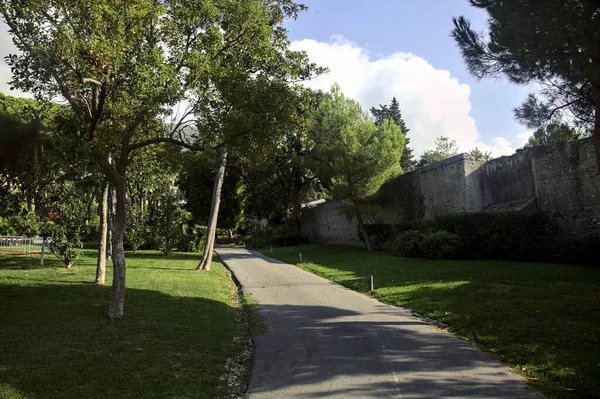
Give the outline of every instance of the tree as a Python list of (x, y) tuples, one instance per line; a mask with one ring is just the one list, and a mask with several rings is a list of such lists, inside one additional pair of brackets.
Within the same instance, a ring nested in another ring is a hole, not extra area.
[(547, 126), (537, 129), (529, 139), (525, 147), (532, 147), (538, 145), (543, 145), (559, 143), (564, 143), (564, 142), (577, 140), (581, 137), (574, 129), (563, 123), (549, 123)]
[(486, 162), (491, 160), (492, 159), (491, 152), (485, 152), (481, 151), (477, 146), (467, 153), (472, 157), (472, 158), (478, 161), (481, 161)]
[(368, 251), (372, 251), (373, 247), (365, 228), (361, 213), (359, 209), (360, 202), (377, 191), (383, 183), (401, 173), (399, 162), (405, 142), (400, 128), (391, 120), (387, 119), (377, 128), (367, 112), (362, 110), (358, 102), (344, 96), (339, 86), (335, 83), (329, 93), (323, 96), (315, 110), (310, 113), (311, 123), (309, 129), (309, 135), (314, 144), (311, 150), (311, 156), (314, 161), (314, 170), (331, 197), (335, 200), (347, 201), (352, 204), (357, 221), (364, 238)]
[(376, 126), (381, 126), (386, 119), (393, 120), (405, 136), (405, 145), (400, 162), (401, 167), (404, 172), (410, 171), (415, 168), (417, 163), (413, 158), (413, 151), (409, 146), (410, 140), (407, 136), (410, 129), (406, 126), (405, 122), (402, 118), (401, 113), (397, 99), (394, 96), (390, 104), (391, 105), (380, 105), (379, 109), (372, 107), (370, 111), (374, 118)]
[[(215, 157), (208, 152), (198, 154), (185, 154), (182, 171), (180, 175), (178, 184), (187, 200), (185, 207), (193, 216), (193, 224), (205, 225), (209, 218), (211, 201), (213, 193), (214, 177), (218, 168)], [(226, 171), (223, 184), (222, 203), (222, 210), (219, 215), (219, 227), (227, 229), (235, 230), (242, 219), (245, 210), (244, 205), (243, 160), (235, 159), (229, 161), (230, 166)]]
[(109, 185), (105, 182), (100, 182), (100, 193), (98, 199), (98, 212), (100, 224), (99, 229), (99, 240), (96, 273), (95, 284), (104, 285), (105, 281), (106, 254), (107, 252), (108, 226), (108, 205)]
[[(154, 230), (154, 235), (157, 239), (158, 249), (163, 252), (166, 256), (170, 255), (172, 250), (182, 241), (180, 237), (186, 233), (188, 221), (191, 219), (191, 214), (183, 208), (185, 202), (178, 188), (174, 186), (173, 181), (167, 181), (162, 186), (155, 194), (150, 211), (149, 219), (151, 228)], [(177, 248), (181, 250), (187, 250), (187, 248)], [(139, 216), (136, 212), (135, 216)]]
[(215, 138), (215, 147), (220, 149), (218, 167), (215, 177), (210, 214), (207, 226), (206, 241), (202, 260), (196, 269), (210, 270), (222, 189), (228, 155), (248, 158), (249, 162), (258, 162), (255, 158), (264, 158), (266, 152), (273, 152), (284, 138), (286, 131), (294, 130), (301, 121), (299, 110), (302, 105), (307, 90), (295, 84), (290, 84), (290, 79), (296, 79), (298, 73), (295, 65), (291, 70), (288, 65), (276, 63), (270, 72), (278, 71), (273, 77), (261, 76), (255, 77), (242, 74), (217, 83), (220, 92), (221, 106), (219, 112), (214, 112), (211, 105), (205, 112), (210, 116), (201, 126), (201, 130), (212, 132), (211, 136)]
[[(304, 7), (289, 0), (264, 1), (260, 0), (229, 1), (177, 0), (99, 0), (83, 3), (58, 0), (0, 0), (0, 10), (19, 53), (8, 55), (7, 61), (13, 72), (11, 86), (47, 99), (61, 98), (69, 104), (81, 143), (80, 150), (96, 162), (115, 190), (115, 214), (112, 232), (113, 281), (109, 311), (111, 320), (123, 317), (126, 266), (123, 243), (126, 219), (127, 173), (131, 154), (138, 149), (161, 142), (170, 142), (195, 150), (210, 142), (216, 142), (212, 136), (221, 120), (214, 116), (237, 113), (232, 107), (257, 106), (243, 101), (222, 101), (224, 83), (232, 85), (224, 94), (233, 95), (235, 84), (245, 79), (277, 82), (301, 80), (310, 77), (314, 69), (304, 53), (290, 51), (286, 31), (282, 26), (284, 19), (295, 18)], [(196, 124), (203, 126), (212, 125), (213, 129), (200, 130), (196, 136), (187, 137), (185, 128)]]
[(600, 17), (597, 0), (549, 0), (542, 2), (530, 0), (470, 0), (472, 5), (488, 12), (489, 35), (475, 33), (465, 17), (453, 18), (455, 26), (452, 34), (458, 45), (470, 72), (478, 78), (493, 77), (504, 75), (517, 84), (536, 84), (541, 88), (537, 94), (531, 94), (522, 106), (515, 110), (517, 118), (531, 128), (539, 128), (552, 121), (561, 118), (578, 123), (586, 130), (593, 126), (597, 166), (600, 173), (600, 56), (598, 50), (600, 39)]
[(454, 156), (458, 154), (458, 147), (456, 141), (444, 136), (439, 136), (435, 141), (436, 146), (435, 150), (428, 150), (423, 153), (418, 163), (418, 167), (422, 167), (432, 163), (437, 162), (450, 157)]

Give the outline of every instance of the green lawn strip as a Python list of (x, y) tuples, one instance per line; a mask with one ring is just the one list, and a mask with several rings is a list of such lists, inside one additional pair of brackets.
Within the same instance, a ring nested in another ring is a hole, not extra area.
[(210, 272), (194, 271), (198, 261), (198, 254), (174, 254), (168, 258), (154, 252), (141, 251), (136, 254), (127, 254), (127, 287), (124, 320), (108, 321), (107, 314), (111, 277), (110, 267), (107, 267), (107, 286), (94, 286), (95, 266), (95, 252), (86, 250), (84, 257), (76, 263), (71, 271), (65, 270), (57, 260), (49, 255), (41, 269), (36, 258), (0, 256), (0, 376), (0, 398), (207, 398), (230, 397), (230, 390), (222, 379), (227, 360), (238, 352), (243, 340), (233, 338), (247, 333), (247, 328), (238, 319), (240, 302), (229, 272), (215, 259)]
[[(371, 295), (385, 303), (405, 307), (447, 325), (449, 331), (490, 353), (527, 378), (530, 384), (548, 396), (558, 398), (582, 398), (599, 397), (600, 389), (600, 269), (574, 265), (493, 261), (438, 261), (402, 258), (381, 252), (369, 253), (360, 248), (329, 245), (308, 245), (299, 247), (277, 248), (265, 254), (341, 284), (356, 291), (368, 294), (368, 275), (374, 275), (375, 290)], [(303, 256), (303, 263), (298, 263), (300, 251)]]

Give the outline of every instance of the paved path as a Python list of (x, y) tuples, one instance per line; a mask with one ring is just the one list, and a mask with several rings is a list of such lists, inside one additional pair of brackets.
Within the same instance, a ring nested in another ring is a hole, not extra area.
[(269, 326), (269, 332), (256, 338), (256, 348), (249, 386), (249, 399), (286, 398), (534, 398), (533, 394), (527, 389), (521, 379), (495, 360), (466, 343), (423, 322), (397, 308), (384, 304), (292, 266), (251, 251), (228, 247), (217, 247), (216, 251), (237, 277), (246, 293), (250, 293), (260, 304), (260, 312)]

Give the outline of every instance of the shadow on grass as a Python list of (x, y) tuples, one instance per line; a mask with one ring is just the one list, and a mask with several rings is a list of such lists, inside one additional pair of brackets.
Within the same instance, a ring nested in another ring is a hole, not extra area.
[(0, 270), (27, 270), (47, 268), (60, 267), (64, 265), (51, 253), (45, 256), (43, 266), (41, 265), (39, 256), (28, 256), (24, 255), (20, 256), (8, 256), (0, 254)]
[(142, 259), (173, 260), (196, 260), (199, 262), (202, 258), (202, 254), (198, 253), (193, 253), (175, 252), (171, 253), (168, 257), (161, 252), (157, 252), (143, 251), (134, 253), (131, 251), (126, 251), (125, 255), (127, 259)]
[(202, 298), (173, 296), (154, 291), (129, 288), (126, 293), (127, 306), (125, 319), (111, 322), (106, 316), (110, 287), (76, 284), (25, 286), (8, 284), (0, 286), (0, 377), (0, 397), (19, 398), (161, 398), (169, 397), (190, 398), (214, 398), (224, 396), (219, 378), (223, 371), (235, 330), (235, 309), (221, 302)]

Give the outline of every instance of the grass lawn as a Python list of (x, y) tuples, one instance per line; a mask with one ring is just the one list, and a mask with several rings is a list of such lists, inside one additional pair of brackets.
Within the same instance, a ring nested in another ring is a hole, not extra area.
[(169, 259), (155, 252), (128, 254), (127, 285), (124, 320), (108, 321), (107, 314), (112, 274), (107, 266), (107, 286), (94, 286), (95, 268), (95, 251), (86, 251), (69, 272), (51, 255), (47, 257), (43, 268), (39, 268), (37, 258), (0, 256), (0, 398), (210, 398), (231, 397), (231, 391), (220, 378), (224, 374), (227, 359), (241, 350), (240, 340), (233, 340), (246, 328), (235, 322), (240, 306), (229, 272), (219, 262), (213, 261), (211, 272), (193, 271), (199, 259), (197, 254), (173, 254)]
[[(549, 397), (562, 398), (600, 398), (600, 269), (571, 265), (493, 261), (436, 261), (395, 257), (386, 253), (368, 253), (361, 248), (327, 245), (304, 246), (273, 249), (273, 254), (263, 251), (267, 255), (292, 264), (360, 292), (367, 293), (368, 275), (374, 275), (375, 290), (371, 295), (383, 302), (408, 308), (447, 325), (449, 331), (469, 341), (493, 355), (519, 373), (529, 378), (529, 383)], [(298, 264), (298, 252), (303, 254), (303, 263)]]

